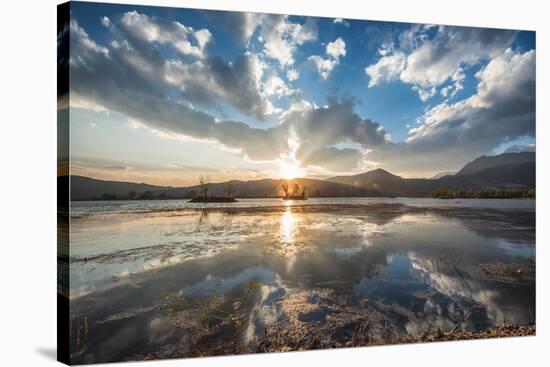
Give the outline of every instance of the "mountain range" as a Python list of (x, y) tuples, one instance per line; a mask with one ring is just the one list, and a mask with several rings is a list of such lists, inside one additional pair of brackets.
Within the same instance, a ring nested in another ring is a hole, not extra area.
[[(492, 156), (482, 156), (468, 163), (455, 174), (447, 174), (437, 175), (432, 178), (403, 178), (380, 168), (356, 175), (331, 177), (323, 180), (319, 179), (301, 178), (291, 180), (291, 191), (295, 183), (307, 189), (308, 196), (346, 197), (359, 196), (408, 196), (415, 197), (430, 196), (435, 190), (454, 191), (473, 191), (503, 189), (535, 189), (536, 181), (535, 164), (535, 152), (522, 152), (520, 153), (508, 153)], [(199, 186), (181, 187), (160, 186), (138, 183), (100, 180), (82, 176), (71, 176), (71, 200), (124, 199), (133, 197), (138, 198), (192, 198), (200, 192)], [(223, 195), (228, 184), (231, 186), (235, 197), (282, 197), (281, 179), (261, 179), (248, 181), (233, 180), (225, 183), (210, 183), (210, 195)]]

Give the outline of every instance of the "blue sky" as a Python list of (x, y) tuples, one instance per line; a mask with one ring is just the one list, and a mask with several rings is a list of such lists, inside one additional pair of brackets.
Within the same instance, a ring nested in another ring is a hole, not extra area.
[(535, 121), (535, 32), (305, 17), (89, 3), (71, 3), (71, 23), (59, 38), (68, 37), (71, 43), (71, 140), (72, 172), (94, 177), (175, 185), (194, 184), (198, 175), (207, 173), (213, 181), (296, 176), (326, 177), (337, 174), (352, 174), (379, 167), (407, 177), (427, 177), (442, 171), (453, 171), (480, 155), (534, 149)]

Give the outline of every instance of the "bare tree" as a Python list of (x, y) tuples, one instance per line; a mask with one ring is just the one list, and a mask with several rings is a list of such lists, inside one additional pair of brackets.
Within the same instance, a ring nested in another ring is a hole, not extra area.
[(298, 183), (294, 183), (292, 195), (293, 197), (297, 197), (299, 193), (300, 189), (300, 187)]
[(234, 193), (234, 188), (231, 182), (227, 182), (223, 184), (223, 186), (226, 197), (231, 198)]
[(288, 198), (289, 194), (289, 184), (286, 180), (281, 183), (281, 187), (284, 193), (284, 198)]
[(205, 200), (207, 200), (210, 187), (209, 188), (210, 185), (209, 180), (207, 176), (206, 177), (201, 175), (199, 178), (199, 183), (200, 189), (202, 196)]
[(306, 191), (306, 187), (305, 184), (302, 188), (301, 198), (304, 199), (306, 199), (307, 195)]

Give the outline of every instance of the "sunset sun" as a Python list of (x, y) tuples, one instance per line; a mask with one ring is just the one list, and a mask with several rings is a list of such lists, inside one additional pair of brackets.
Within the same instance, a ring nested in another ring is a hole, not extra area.
[(296, 178), (303, 176), (304, 172), (304, 170), (300, 167), (298, 162), (286, 162), (282, 161), (280, 167), (280, 177), (288, 180)]

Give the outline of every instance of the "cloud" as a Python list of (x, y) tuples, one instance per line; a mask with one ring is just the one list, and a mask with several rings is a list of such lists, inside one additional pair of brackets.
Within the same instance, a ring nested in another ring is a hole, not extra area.
[(344, 41), (340, 36), (334, 42), (330, 42), (326, 47), (326, 53), (328, 57), (324, 58), (318, 55), (311, 55), (308, 59), (314, 63), (319, 73), (323, 79), (327, 79), (330, 75), (333, 70), (340, 61), (340, 57), (346, 56), (346, 45)]
[(530, 144), (528, 145), (513, 145), (507, 148), (504, 152), (505, 153), (510, 153), (529, 152), (534, 152), (536, 151), (536, 147), (535, 144)]
[(323, 79), (327, 79), (330, 75), (332, 71), (337, 64), (337, 61), (329, 58), (326, 59), (318, 55), (313, 55), (308, 58), (308, 59), (314, 63), (316, 67), (318, 72)]
[[(422, 26), (416, 25), (399, 35), (400, 49), (393, 52), (385, 49), (383, 56), (375, 63), (365, 68), (365, 72), (370, 77), (369, 88), (385, 82), (390, 82), (398, 79), (412, 86), (413, 90), (417, 91), (422, 100), (426, 101), (436, 93), (438, 88), (450, 80), (454, 82), (454, 86), (449, 88), (445, 87), (443, 93), (450, 94), (452, 88), (455, 93), (461, 88), (463, 79), (460, 69), (464, 66), (472, 65), (484, 59), (490, 59), (498, 55), (511, 45), (516, 32), (507, 30), (455, 27), (433, 26)], [(434, 27), (436, 30), (434, 35), (430, 38), (429, 33)]]
[(269, 58), (274, 60), (283, 68), (291, 67), (295, 62), (294, 54), (297, 48), (306, 42), (308, 42), (316, 40), (318, 31), (316, 22), (314, 18), (307, 18), (304, 23), (294, 22), (290, 20), (288, 16), (284, 15), (250, 13), (238, 12), (217, 12), (213, 14), (208, 13), (208, 17), (213, 19), (225, 29), (232, 33), (237, 40), (248, 45), (250, 39), (256, 32), (259, 29), (258, 41), (263, 45), (262, 54)]
[(400, 171), (407, 171), (407, 166), (419, 169), (443, 170), (458, 168), (466, 162), (482, 154), (487, 154), (500, 145), (521, 137), (534, 137), (536, 128), (535, 119), (535, 51), (516, 53), (509, 48), (493, 59), (475, 75), (478, 80), (477, 92), (468, 98), (454, 103), (444, 102), (430, 109), (420, 118), (418, 126), (410, 130), (410, 137), (403, 143), (391, 143), (369, 153), (368, 159), (383, 162), (385, 166)]
[[(369, 119), (362, 118), (353, 111), (357, 101), (351, 99), (345, 100), (340, 100), (333, 98), (329, 98), (327, 105), (323, 107), (303, 106), (287, 113), (281, 122), (281, 126), (291, 126), (301, 144), (296, 157), (305, 164), (320, 166), (335, 172), (348, 172), (356, 167), (360, 162), (365, 151), (369, 149), (375, 149), (385, 144), (388, 140), (388, 135), (382, 125)], [(354, 145), (356, 148), (339, 149), (333, 146), (343, 142)]]
[(333, 22), (334, 24), (338, 24), (342, 25), (346, 27), (349, 27), (349, 22), (348, 22), (342, 18), (335, 18)]
[(188, 27), (176, 21), (166, 21), (160, 18), (152, 17), (134, 11), (125, 13), (122, 17), (121, 24), (128, 35), (147, 42), (157, 42), (171, 47), (184, 55), (190, 55), (201, 58), (205, 56), (205, 47), (209, 42), (212, 36), (209, 30), (205, 29), (195, 30), (191, 27)]
[(129, 166), (115, 165), (105, 165), (102, 167), (108, 170), (112, 170), (125, 171), (132, 169), (133, 168)]
[(338, 37), (334, 42), (330, 42), (327, 46), (326, 49), (326, 53), (330, 56), (335, 59), (337, 59), (341, 56), (345, 56), (346, 54), (346, 45), (342, 38)]
[(289, 71), (288, 69), (286, 76), (287, 74), (287, 79), (290, 81), (294, 81), (298, 79), (299, 77), (299, 72), (294, 69), (290, 69)]
[[(356, 166), (361, 156), (360, 150), (346, 149), (337, 149), (330, 146), (347, 140), (363, 146), (378, 145), (385, 141), (386, 132), (381, 125), (370, 120), (363, 119), (353, 112), (356, 101), (330, 99), (325, 107), (318, 107), (300, 99), (281, 117), (279, 124), (274, 127), (263, 129), (251, 127), (245, 123), (231, 120), (220, 120), (207, 113), (196, 108), (195, 104), (209, 105), (208, 99), (214, 95), (230, 102), (251, 114), (261, 101), (262, 94), (278, 97), (287, 96), (296, 93), (284, 81), (275, 75), (270, 75), (261, 82), (263, 71), (260, 61), (248, 52), (228, 64), (219, 58), (209, 56), (187, 64), (180, 60), (167, 60), (142, 44), (122, 39), (117, 47), (105, 48), (97, 44), (75, 23), (75, 28), (81, 31), (71, 33), (72, 59), (79, 61), (71, 62), (71, 103), (80, 101), (82, 106), (117, 113), (125, 116), (138, 126), (145, 127), (162, 136), (183, 137), (212, 141), (256, 161), (277, 160), (289, 150), (289, 135), (293, 130), (304, 146), (300, 151), (305, 163), (323, 167), (323, 161), (337, 171)], [(329, 152), (334, 153), (334, 157), (329, 159)], [(312, 151), (307, 146), (315, 147)]]
[(298, 92), (297, 91), (289, 87), (282, 79), (275, 75), (271, 75), (267, 79), (263, 85), (263, 89), (267, 96), (276, 96), (279, 98), (286, 96), (291, 96)]
[(383, 57), (375, 64), (373, 64), (365, 68), (365, 72), (369, 77), (370, 79), (368, 87), (372, 87), (386, 82), (390, 82), (398, 79), (401, 72), (405, 69), (406, 63), (406, 55), (402, 52), (398, 52), (392, 55)]
[[(162, 67), (165, 81), (172, 86), (180, 89), (182, 97), (186, 98), (191, 103), (207, 107), (216, 105), (218, 99), (228, 102), (239, 109), (244, 114), (255, 117), (260, 120), (274, 112), (273, 106), (267, 97), (271, 95), (268, 91), (262, 90), (263, 86), (262, 78), (264, 74), (265, 66), (257, 56), (248, 52), (237, 57), (235, 61), (229, 63), (218, 57), (210, 56), (206, 59), (192, 63), (186, 63), (179, 60), (169, 60)], [(280, 85), (276, 92), (280, 94), (290, 95), (290, 90), (284, 85)]]
[(106, 16), (104, 16), (100, 18), (101, 23), (104, 27), (109, 28), (111, 25), (112, 24), (110, 19)]
[[(210, 31), (204, 29), (197, 31), (180, 23), (167, 21), (133, 12), (123, 14), (119, 30), (112, 24), (113, 39), (110, 52), (116, 53), (118, 65), (124, 64), (146, 83), (176, 90), (176, 95), (182, 98), (192, 108), (199, 106), (212, 109), (221, 110), (220, 102), (226, 102), (238, 109), (243, 114), (254, 117), (260, 120), (279, 111), (271, 103), (267, 94), (263, 89), (266, 65), (257, 54), (247, 52), (234, 60), (228, 61), (216, 56), (208, 55), (204, 47), (211, 39)], [(197, 39), (197, 45), (201, 46), (200, 50), (172, 58), (168, 58), (161, 54), (155, 46), (156, 42), (181, 44), (181, 37), (192, 37)], [(81, 43), (90, 38), (86, 35), (80, 38)]]
[[(79, 42), (78, 44), (80, 51), (80, 55), (84, 56), (92, 54), (101, 54), (109, 58), (109, 50), (104, 47), (99, 45), (95, 42), (89, 38), (87, 32), (82, 28), (81, 28), (75, 20), (70, 20), (70, 36), (74, 35), (78, 37)], [(74, 64), (83, 63), (83, 57), (71, 57), (69, 62)]]
[(220, 170), (216, 168), (200, 166), (187, 165), (175, 163), (176, 164), (173, 164), (174, 167), (187, 172), (209, 172), (213, 173), (221, 171)]
[(445, 87), (440, 90), (441, 95), (445, 97), (454, 97), (458, 91), (462, 90), (464, 86), (464, 81), (466, 77), (462, 68), (458, 68), (452, 76), (451, 79), (453, 83), (453, 84), (449, 85)]
[[(278, 137), (276, 132), (252, 128), (241, 122), (227, 120), (219, 122), (212, 116), (204, 112), (194, 109), (178, 91), (176, 80), (163, 84), (159, 75), (163, 75), (164, 71), (177, 64), (164, 61), (160, 55), (140, 49), (131, 44), (126, 47), (114, 48), (107, 50), (92, 41), (85, 32), (71, 32), (72, 53), (71, 58), (71, 100), (85, 101), (87, 106), (97, 106), (105, 110), (117, 112), (142, 125), (166, 135), (182, 135), (200, 139), (216, 141), (229, 148), (241, 151), (256, 160), (274, 159), (284, 147), (284, 139)], [(243, 99), (236, 103), (257, 108), (254, 97), (245, 102), (248, 81), (242, 81), (240, 76), (247, 74), (252, 63), (251, 58), (245, 55), (230, 66), (217, 60), (200, 61), (198, 71), (195, 76), (200, 77), (200, 72), (209, 72), (212, 85), (205, 86), (204, 94), (219, 87), (227, 91), (233, 85), (233, 95)], [(81, 29), (75, 24), (74, 29)]]
[(305, 166), (312, 166), (321, 167), (326, 170), (333, 172), (350, 172), (356, 169), (364, 154), (359, 150), (350, 148), (345, 148), (341, 149), (329, 146), (327, 147), (319, 147), (316, 149), (309, 148), (303, 144), (297, 152), (297, 157)]
[[(392, 142), (383, 125), (355, 113), (357, 100), (330, 98), (322, 108), (302, 98), (299, 90), (295, 90), (272, 69), (267, 68), (265, 54), (246, 51), (230, 61), (210, 55), (204, 47), (200, 56), (179, 52), (173, 44), (183, 26), (188, 30), (187, 36), (193, 38), (196, 31), (182, 24), (178, 25), (151, 17), (150, 22), (168, 27), (162, 36), (149, 37), (144, 34), (156, 32), (147, 29), (131, 30), (112, 21), (109, 34), (112, 38), (104, 41), (106, 46), (95, 41), (73, 20), (70, 25), (71, 49), (70, 69), (71, 77), (71, 107), (82, 106), (100, 111), (111, 111), (127, 117), (134, 124), (165, 137), (206, 140), (254, 161), (277, 161), (291, 150), (289, 138), (294, 136), (299, 143), (295, 156), (304, 164), (336, 172), (348, 172), (373, 163), (398, 173), (456, 169), (464, 163), (505, 143), (511, 144), (523, 137), (535, 137), (535, 50), (523, 53), (506, 49), (494, 54), (476, 75), (478, 82), (477, 92), (470, 97), (454, 103), (448, 100), (427, 110), (410, 132), (405, 142)], [(260, 119), (276, 110), (269, 98), (288, 98), (290, 107), (280, 114), (278, 124), (265, 128), (252, 127), (246, 123), (214, 115), (220, 103), (227, 103), (247, 115)], [(401, 77), (408, 66), (408, 56), (429, 40), (410, 40), (410, 49), (391, 51), (380, 59), (397, 57), (404, 66), (395, 68), (396, 61), (370, 69), (375, 85)], [(436, 90), (450, 97), (463, 87), (463, 64), (458, 65), (445, 83), (427, 89), (420, 87), (423, 92)], [(326, 56), (319, 58), (337, 63), (346, 55), (345, 42), (340, 37), (326, 46)], [(158, 43), (174, 48), (175, 53), (161, 54)], [(288, 80), (294, 78), (292, 67), (286, 70)], [(280, 17), (277, 24), (290, 23), (286, 17)], [(193, 39), (193, 45), (198, 48), (199, 40)], [(297, 38), (303, 40), (309, 38), (303, 35)]]
[(265, 15), (260, 13), (240, 12), (216, 11), (214, 12), (205, 10), (204, 15), (214, 23), (218, 24), (233, 35), (237, 41), (244, 43), (248, 42), (255, 32), (255, 31), (260, 24), (262, 19)]
[(265, 15), (260, 22), (261, 26), (261, 38), (264, 43), (264, 48), (263, 52), (266, 56), (275, 60), (282, 66), (285, 67), (293, 65), (295, 61), (294, 57), (294, 53), (297, 47), (308, 41), (313, 41), (317, 39), (317, 25), (314, 18), (308, 18), (304, 24), (290, 22), (288, 16), (274, 15)]

